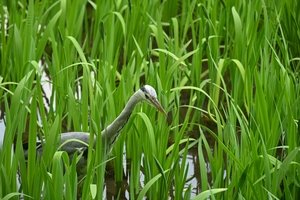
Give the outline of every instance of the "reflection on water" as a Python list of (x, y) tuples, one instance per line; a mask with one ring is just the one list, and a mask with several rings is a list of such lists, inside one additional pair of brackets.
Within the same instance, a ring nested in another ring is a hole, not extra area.
[[(198, 150), (197, 148), (193, 148), (189, 150), (187, 158), (187, 163), (189, 168), (187, 178), (189, 181), (186, 182), (186, 186), (187, 188), (190, 184), (192, 187), (192, 192), (191, 197), (195, 197), (196, 195), (200, 194), (202, 190), (201, 189), (200, 170), (200, 166), (198, 154)], [(205, 161), (206, 171), (208, 178), (209, 182), (211, 179), (211, 174), (210, 163), (209, 163), (207, 158), (204, 159), (206, 159)]]
[(5, 120), (4, 116), (4, 112), (1, 108), (0, 111), (0, 147), (2, 146), (4, 135), (5, 129), (5, 125), (4, 120)]
[[(105, 178), (105, 189), (104, 194), (106, 195), (105, 199), (111, 200), (115, 199), (119, 194), (121, 200), (126, 200), (130, 199), (130, 193), (129, 195), (130, 190), (129, 186), (130, 176), (130, 161), (126, 162), (126, 157), (124, 154), (124, 161), (123, 165), (124, 169), (124, 178), (122, 182), (118, 183), (115, 182), (113, 166), (108, 165)], [(200, 167), (198, 155), (198, 148), (191, 148), (188, 152), (186, 163), (188, 167), (188, 171), (187, 180), (189, 180), (185, 183), (185, 187), (188, 188), (190, 184), (192, 188), (191, 198), (195, 197), (201, 193)], [(210, 164), (205, 157), (205, 162), (208, 181), (212, 182), (211, 181), (211, 175)], [(142, 186), (144, 182), (144, 176), (142, 170), (140, 173), (140, 182)], [(173, 199), (174, 197), (174, 191), (170, 189), (170, 198)]]

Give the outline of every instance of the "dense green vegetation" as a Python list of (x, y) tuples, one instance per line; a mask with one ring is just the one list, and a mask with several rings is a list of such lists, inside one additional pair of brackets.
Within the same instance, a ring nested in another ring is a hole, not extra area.
[[(197, 146), (200, 163), (201, 184), (202, 192), (194, 199), (204, 199), (209, 196), (213, 199), (300, 199), (300, 175), (300, 129), (299, 125), (300, 113), (299, 57), (300, 47), (300, 4), (297, 0), (207, 1), (197, 0), (182, 1), (132, 0), (128, 1), (78, 0), (35, 1), (31, 0), (5, 0), (1, 2), (0, 17), (1, 30), (0, 57), (0, 107), (5, 107), (6, 125), (4, 141), (0, 151), (0, 199), (41, 199), (76, 199), (78, 193), (84, 199), (103, 198), (106, 157), (102, 159), (101, 152), (89, 150), (88, 174), (84, 180), (77, 180), (75, 168), (76, 158), (71, 162), (65, 153), (53, 148), (59, 134), (64, 131), (76, 130), (97, 134), (119, 114), (131, 94), (143, 84), (152, 85), (158, 91), (158, 98), (169, 115), (168, 119), (147, 105), (138, 106), (115, 146), (110, 157), (114, 162), (116, 182), (123, 179), (123, 156), (125, 144), (127, 156), (130, 160), (130, 199), (167, 199), (171, 196), (175, 199), (191, 199), (192, 186), (186, 188), (187, 172), (186, 156), (190, 147)], [(36, 159), (35, 146), (36, 137), (42, 135), (47, 139), (43, 156)], [(22, 140), (23, 132), (28, 133), (29, 156), (27, 164), (23, 155)], [(41, 86), (46, 83), (52, 87), (49, 101), (45, 102), (45, 94)], [(190, 139), (189, 134), (194, 130), (199, 130), (199, 137)], [(206, 135), (213, 135), (215, 143), (209, 144)], [(206, 161), (210, 163), (211, 177), (207, 176)], [(206, 125), (207, 120), (214, 121), (214, 130)], [(187, 109), (186, 116), (179, 114), (183, 108)], [(140, 177), (141, 168), (145, 177), (144, 183)], [(188, 102), (181, 101), (188, 96)], [(15, 150), (11, 149), (15, 140)]]

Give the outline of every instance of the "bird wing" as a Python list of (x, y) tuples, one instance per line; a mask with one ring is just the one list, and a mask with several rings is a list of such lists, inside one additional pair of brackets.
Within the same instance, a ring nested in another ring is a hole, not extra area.
[[(59, 145), (58, 148), (61, 147), (60, 150), (65, 151), (70, 155), (71, 154), (75, 153), (75, 151), (84, 151), (88, 149), (88, 146), (90, 138), (90, 133), (82, 132), (67, 132), (69, 133), (65, 133), (61, 134), (61, 140)], [(95, 137), (94, 139), (96, 139)]]
[[(90, 134), (85, 132), (68, 132), (66, 133), (62, 133), (60, 136), (60, 141), (58, 141), (57, 146), (58, 150), (65, 151), (68, 155), (72, 155), (77, 151), (81, 152), (86, 151), (87, 151), (90, 137)], [(36, 142), (36, 150), (37, 154), (41, 156), (43, 153), (43, 144), (47, 141), (43, 140), (40, 140)], [(28, 144), (24, 143), (23, 146), (26, 160), (28, 156)]]

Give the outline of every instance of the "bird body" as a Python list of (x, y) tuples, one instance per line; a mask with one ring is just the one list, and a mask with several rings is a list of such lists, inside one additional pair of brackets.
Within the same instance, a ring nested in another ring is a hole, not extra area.
[[(137, 104), (142, 101), (145, 101), (156, 108), (166, 116), (166, 113), (158, 101), (155, 89), (148, 85), (143, 86), (131, 96), (131, 97), (118, 117), (109, 125), (101, 132), (102, 142), (102, 152), (109, 153), (120, 134), (122, 130), (128, 121), (130, 117), (132, 112)], [(68, 132), (60, 134), (60, 139), (58, 143), (58, 147), (59, 146), (64, 143), (60, 150), (67, 152), (71, 159), (76, 151), (82, 152), (82, 151), (86, 152), (79, 161), (77, 165), (77, 169), (81, 169), (82, 165), (86, 165), (88, 145), (90, 141), (90, 133), (86, 132)], [(42, 156), (43, 151), (42, 144), (41, 140), (37, 146), (37, 154)], [(94, 135), (94, 143), (93, 147), (95, 150), (97, 136)], [(27, 151), (25, 151), (25, 157), (27, 157)], [(68, 142), (66, 141), (71, 140)], [(73, 140), (76, 139), (76, 141)]]

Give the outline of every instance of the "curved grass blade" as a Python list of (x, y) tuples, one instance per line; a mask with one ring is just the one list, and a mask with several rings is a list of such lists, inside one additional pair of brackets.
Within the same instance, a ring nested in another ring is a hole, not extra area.
[(22, 197), (20, 196), (25, 196), (25, 197), (33, 199), (33, 197), (27, 195), (22, 193), (15, 192), (13, 193), (7, 194), (6, 196), (1, 199), (4, 200), (8, 200), (15, 197), (19, 196)]
[(217, 188), (213, 189), (207, 190), (196, 196), (193, 200), (204, 200), (208, 198), (210, 196), (218, 193), (223, 192), (227, 190), (227, 188)]
[[(157, 175), (150, 180), (141, 191), (139, 194), (138, 198), (136, 199), (138, 200), (142, 200), (144, 196), (145, 196), (147, 192), (151, 187), (151, 186), (163, 175), (159, 174)], [(164, 174), (169, 171), (169, 170), (170, 169), (166, 170), (163, 172)]]

